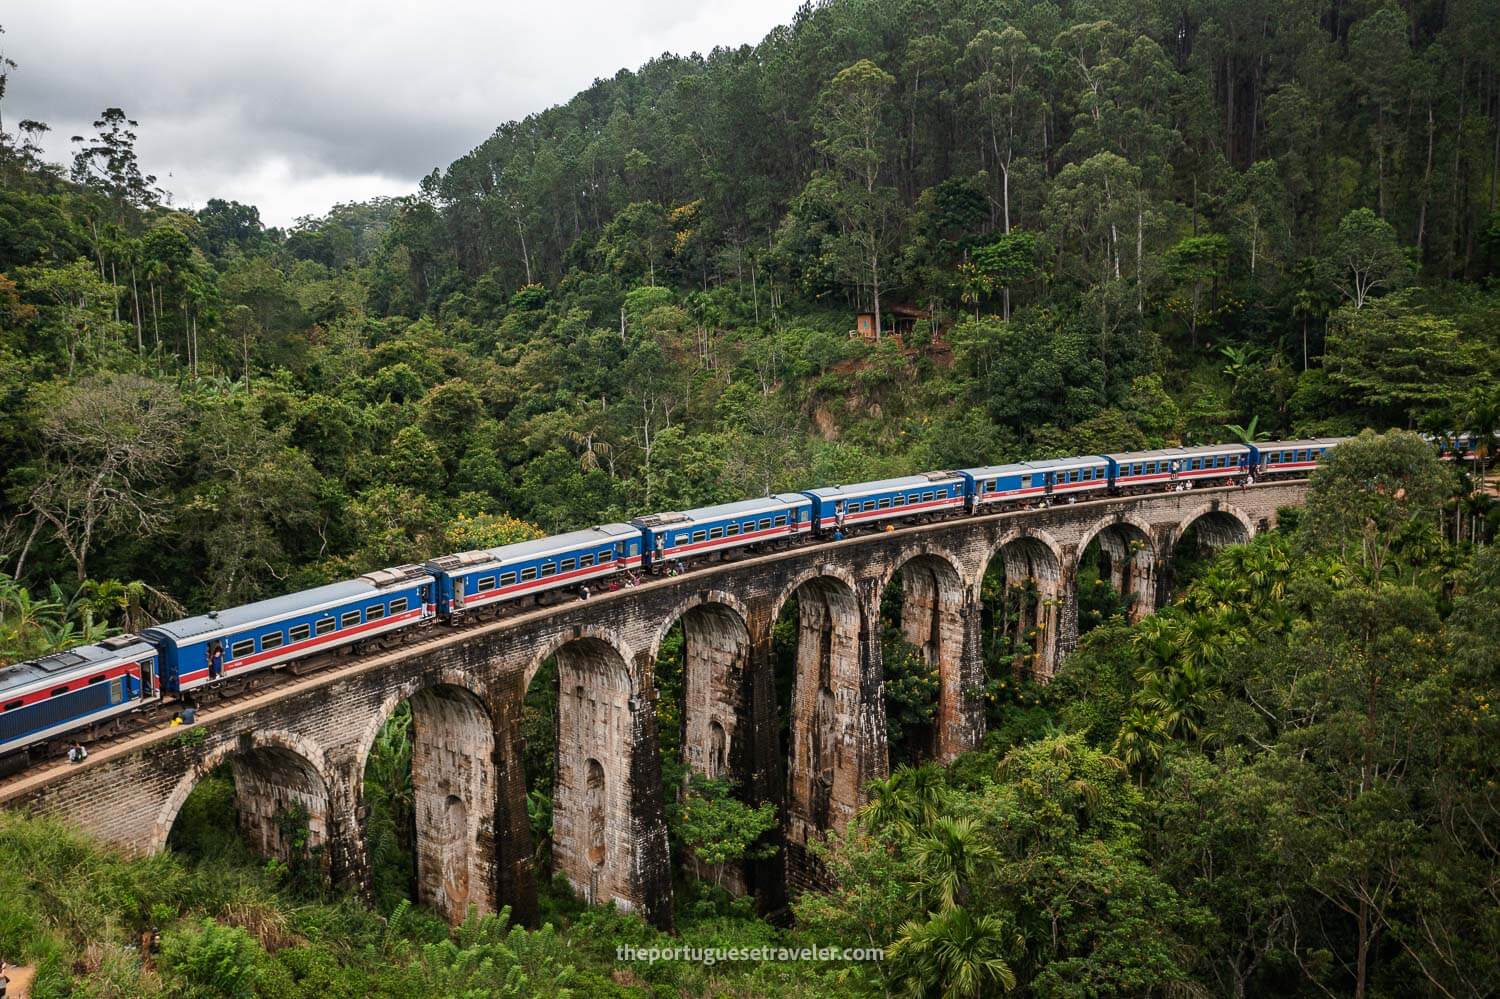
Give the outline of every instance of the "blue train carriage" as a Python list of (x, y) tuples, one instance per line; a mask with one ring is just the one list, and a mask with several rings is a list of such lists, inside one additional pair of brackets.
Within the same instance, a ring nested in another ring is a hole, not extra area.
[(1109, 461), (1102, 456), (1083, 456), (1077, 457), (1035, 461), (1026, 463), (1032, 470), (1033, 475), (1041, 475), (1044, 495), (1049, 497), (1102, 494), (1109, 490)]
[(1468, 432), (1454, 434), (1450, 433), (1436, 434), (1425, 433), (1421, 435), (1438, 453), (1441, 460), (1450, 461), (1470, 461), (1474, 460), (1477, 443), (1476, 435)]
[(1297, 440), (1261, 442), (1256, 445), (1258, 456), (1258, 476), (1264, 478), (1303, 477), (1310, 474), (1323, 459), (1324, 455), (1340, 442), (1343, 438), (1318, 438)]
[(1046, 491), (1046, 471), (1036, 468), (1029, 462), (959, 470), (958, 474), (967, 480), (966, 489), (967, 508), (972, 512), (993, 509), (1006, 504), (1034, 500), (1041, 497)]
[(912, 476), (804, 491), (804, 495), (813, 501), (813, 521), (818, 531), (827, 534), (869, 523), (897, 519), (907, 519), (962, 511), (966, 508), (968, 479), (961, 473), (953, 471), (938, 471)]
[(436, 580), (420, 566), (408, 565), (372, 572), (354, 579), (149, 628), (143, 633), (161, 647), (161, 682), (163, 690), (180, 695), (211, 682), (211, 663), (216, 652), (222, 657), (222, 678), (237, 677), (319, 653), (330, 651), (416, 625), (434, 617)]
[(8, 753), (90, 728), (159, 699), (157, 674), (158, 649), (135, 635), (123, 635), (0, 669), (0, 753)]
[(425, 567), (437, 577), (438, 614), (445, 619), (452, 620), (482, 609), (494, 609), (508, 602), (567, 587), (573, 587), (641, 566), (643, 554), (641, 532), (630, 524), (613, 523), (556, 536), (446, 556), (428, 561)]
[(682, 559), (693, 559), (755, 545), (788, 540), (811, 532), (813, 501), (801, 493), (781, 493), (761, 498), (682, 511), (654, 514), (636, 518), (631, 522), (644, 538), (648, 568), (656, 572), (667, 563)]
[(1110, 473), (1117, 491), (1167, 488), (1184, 483), (1224, 484), (1248, 475), (1254, 466), (1256, 458), (1255, 448), (1242, 444), (1225, 444), (1113, 454), (1104, 456), (1110, 464)]

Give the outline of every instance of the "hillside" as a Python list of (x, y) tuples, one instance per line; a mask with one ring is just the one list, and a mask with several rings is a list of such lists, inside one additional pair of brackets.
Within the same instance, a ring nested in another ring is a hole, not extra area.
[[(1079, 555), (1079, 648), (1047, 687), (1030, 676), (1039, 591), (997, 569), (979, 584), (988, 739), (949, 767), (920, 764), (939, 679), (897, 626), (889, 591), (877, 621), (893, 774), (824, 855), (838, 890), (803, 895), (775, 926), (679, 864), (675, 938), (551, 888), (539, 930), (488, 916), (451, 929), (412, 905), (411, 711), (399, 707), (379, 736), (362, 788), (375, 898), (340, 897), (297, 868), (252, 857), (234, 834), (234, 784), (222, 770), (196, 790), (164, 856), (128, 862), (45, 822), (0, 815), (0, 956), (37, 964), (37, 996), (90, 995), (1114, 995), (1490, 995), (1500, 977), (1496, 722), (1500, 504), (1473, 481), (1500, 439), (1500, 9), (1490, 0), (1405, 3), (826, 0), (752, 46), (656, 59), (494, 133), (403, 197), (345, 204), (281, 230), (233, 200), (177, 208), (136, 152), (137, 124), (111, 95), (70, 165), (44, 162), (41, 123), (1, 116), (0, 149), (0, 666), (143, 626), (428, 558), (659, 511), (932, 469), (1216, 441), (1359, 434), (1316, 473), (1309, 505), (1251, 543), (1216, 554), (1184, 542), (1171, 607), (1133, 625), (1095, 546)], [(684, 788), (682, 624), (669, 634), (653, 674), (672, 850), (777, 850), (776, 802), (739, 801), (725, 781)], [(620, 945), (883, 946), (884, 963), (635, 964), (614, 958)], [(540, 844), (550, 831), (556, 706), (535, 683), (522, 716), (529, 814)], [(771, 665), (784, 710), (799, 639), (794, 609), (777, 624)], [(1443, 463), (1414, 431), (1474, 433), (1475, 460)], [(29, 71), (21, 46), (0, 58), (0, 78)], [(163, 934), (159, 955), (138, 950), (152, 927)]]

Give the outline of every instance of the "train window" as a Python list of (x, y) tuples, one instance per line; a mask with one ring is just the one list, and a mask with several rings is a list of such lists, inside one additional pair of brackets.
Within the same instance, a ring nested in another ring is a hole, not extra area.
[(22, 700), (15, 700), (5, 704), (2, 710), (7, 711), (13, 710), (22, 707), (24, 703)]
[(595, 562), (595, 556), (591, 553), (579, 556), (578, 563), (580, 568), (588, 568), (594, 566)]
[(65, 685), (53, 689), (49, 695), (51, 697), (59, 696), (69, 692), (69, 687)]
[(692, 541), (696, 543), (706, 540), (706, 531), (700, 530), (692, 532)]
[(496, 577), (492, 576), (488, 576), (478, 579), (476, 587), (476, 592), (486, 592), (494, 589), (496, 582)]
[(709, 539), (718, 539), (723, 537), (723, 527), (714, 527), (709, 530), (708, 535)]
[(276, 631), (262, 636), (261, 641), (261, 646), (262, 650), (271, 650), (281, 647), (284, 642), (285, 637), (282, 632)]
[(878, 509), (888, 509), (890, 506), (890, 499), (886, 497), (882, 497), (877, 504)]
[(725, 527), (725, 535), (729, 537), (739, 536), (741, 529), (741, 525), (737, 522), (732, 522)]
[(91, 685), (105, 681), (107, 677), (103, 674), (99, 674), (89, 678), (87, 682)]
[(677, 544), (684, 544), (689, 542), (690, 538), (690, 534), (687, 532), (683, 532), (676, 535), (675, 542)]
[(255, 643), (253, 639), (245, 639), (240, 641), (233, 643), (230, 651), (232, 659), (236, 659), (251, 655), (255, 650)]
[(540, 570), (540, 575), (545, 578), (555, 575), (557, 571), (557, 565), (553, 562), (549, 561), (542, 564)]
[(526, 581), (535, 580), (537, 577), (537, 569), (534, 567), (529, 567), (522, 570), (520, 575), (521, 581)]
[(514, 572), (508, 572), (500, 574), (499, 583), (502, 586), (509, 586), (517, 583), (517, 574)]
[(604, 550), (599, 555), (599, 560), (600, 564), (611, 562), (614, 558), (614, 552), (611, 550)]
[(759, 530), (767, 530), (771, 528), (772, 522), (770, 518), (765, 518), (760, 520), (759, 525)]
[[(892, 498), (891, 503), (892, 507), (900, 507), (905, 505), (905, 496), (899, 494)], [(985, 487), (989, 487), (987, 483)]]
[(374, 621), (384, 618), (386, 614), (386, 606), (379, 604), (375, 604), (366, 608), (366, 621)]
[(395, 615), (405, 613), (408, 607), (408, 603), (406, 598), (401, 598), (391, 602), (390, 607), (390, 614)]
[(344, 613), (341, 617), (340, 622), (340, 628), (349, 628), (357, 626), (361, 623), (361, 613), (357, 610)]
[(336, 623), (334, 618), (330, 617), (319, 620), (315, 622), (314, 630), (315, 634), (320, 636), (328, 633), (334, 630)]
[(576, 560), (571, 558), (563, 560), (562, 561), (559, 566), (559, 571), (565, 573), (574, 571), (576, 567)]
[(774, 525), (778, 527), (787, 526), (788, 521), (785, 515), (774, 517)]
[(309, 625), (304, 624), (291, 627), (289, 630), (289, 640), (294, 643), (307, 640), (311, 635), (311, 629)]

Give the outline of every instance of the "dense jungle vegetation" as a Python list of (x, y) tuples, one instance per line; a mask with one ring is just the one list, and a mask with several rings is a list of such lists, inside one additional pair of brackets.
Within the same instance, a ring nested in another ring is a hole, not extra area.
[[(835, 0), (807, 7), (757, 45), (657, 59), (497, 132), (404, 198), (340, 206), (281, 230), (235, 201), (180, 209), (135, 154), (138, 122), (108, 106), (65, 166), (43, 160), (44, 122), (0, 120), (0, 662), (401, 562), (666, 509), (924, 469), (1202, 441), (1412, 429), (1475, 431), (1489, 447), (1500, 424), (1500, 205), (1500, 5), (1492, 0), (1188, 3)], [(1105, 585), (1087, 587), (1084, 643), (1048, 688), (1027, 683), (1014, 644), (987, 645), (991, 736), (954, 766), (898, 769), (827, 856), (841, 889), (797, 901), (793, 929), (771, 927), (712, 883), (684, 879), (677, 896), (679, 939), (700, 945), (805, 942), (890, 948), (881, 965), (615, 966), (614, 944), (660, 941), (641, 921), (550, 895), (541, 931), (478, 918), (451, 933), (407, 901), (408, 714), (386, 729), (367, 778), (378, 907), (334, 897), (309, 868), (258, 864), (225, 829), (233, 788), (209, 780), (179, 824), (173, 855), (124, 863), (47, 824), (0, 816), (0, 955), (42, 962), (41, 994), (802, 994), (840, 989), (860, 994), (1493, 994), (1500, 979), (1500, 809), (1492, 702), (1500, 672), (1497, 505), (1407, 433), (1341, 447), (1306, 511), (1279, 531), (1195, 566), (1172, 608), (1132, 626)], [(708, 865), (767, 848), (760, 817), (723, 786), (698, 786), (673, 808), (673, 842)], [(892, 759), (915, 762), (936, 685), (886, 622)], [(132, 947), (151, 925), (163, 929), (162, 953), (144, 962)], [(878, 338), (851, 338), (858, 312), (875, 317)], [(549, 802), (537, 787), (534, 820), (545, 835)], [(27, 71), (21, 43), (0, 80)], [(1025, 594), (987, 593), (991, 611)]]

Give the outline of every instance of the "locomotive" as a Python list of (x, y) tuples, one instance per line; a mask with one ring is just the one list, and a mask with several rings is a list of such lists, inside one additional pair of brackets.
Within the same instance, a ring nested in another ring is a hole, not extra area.
[[(811, 540), (835, 540), (874, 526), (982, 514), (1096, 497), (1179, 490), (1196, 486), (1307, 476), (1341, 437), (1248, 444), (1232, 444), (1044, 460), (948, 471), (795, 492), (677, 512), (658, 513), (542, 539), (432, 558), (422, 564), (387, 568), (352, 579), (160, 625), (0, 669), (0, 755), (16, 770), (16, 756), (102, 735), (128, 714), (230, 679), (302, 663), (312, 656), (395, 644), (425, 628), (559, 597), (558, 590), (587, 596), (589, 585), (633, 583), (638, 575), (687, 571), (694, 565)], [(1475, 441), (1463, 436), (1436, 443), (1445, 458), (1469, 458)]]

